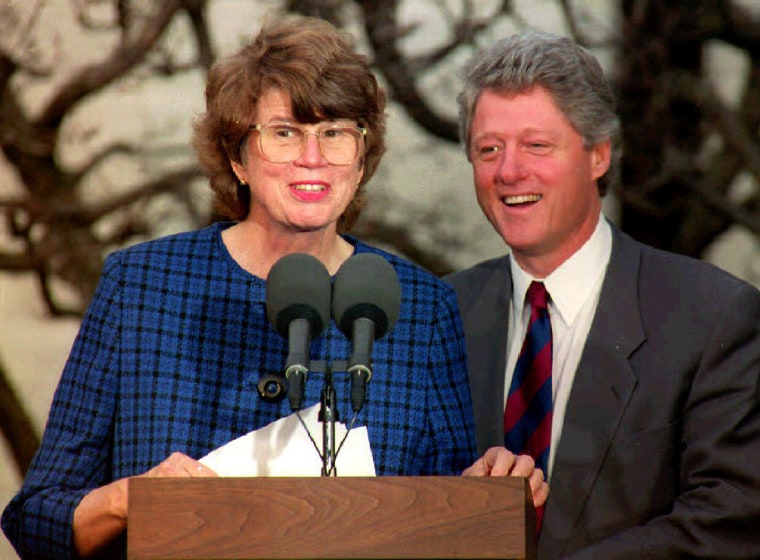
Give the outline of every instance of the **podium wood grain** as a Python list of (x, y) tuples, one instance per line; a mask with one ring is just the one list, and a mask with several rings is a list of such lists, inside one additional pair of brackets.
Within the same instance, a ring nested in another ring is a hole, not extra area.
[(132, 560), (182, 559), (335, 558), (535, 558), (533, 507), (526, 478), (412, 477), (342, 478), (271, 478), (134, 478), (129, 483), (128, 558)]

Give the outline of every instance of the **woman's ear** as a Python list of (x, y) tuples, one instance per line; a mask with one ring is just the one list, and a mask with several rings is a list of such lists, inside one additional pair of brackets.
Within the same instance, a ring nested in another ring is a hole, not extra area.
[(243, 185), (247, 184), (245, 169), (241, 162), (236, 162), (231, 160), (230, 163), (233, 171), (237, 178), (239, 183)]

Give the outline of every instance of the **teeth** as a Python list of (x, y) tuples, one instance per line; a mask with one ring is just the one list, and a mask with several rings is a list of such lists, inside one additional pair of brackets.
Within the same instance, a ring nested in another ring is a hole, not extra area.
[(323, 190), (325, 188), (324, 185), (318, 184), (299, 184), (295, 186), (296, 190), (312, 192), (315, 192)]
[(502, 203), (509, 205), (515, 205), (536, 202), (542, 199), (542, 195), (536, 194), (525, 194), (523, 195), (519, 195), (507, 196), (502, 199)]

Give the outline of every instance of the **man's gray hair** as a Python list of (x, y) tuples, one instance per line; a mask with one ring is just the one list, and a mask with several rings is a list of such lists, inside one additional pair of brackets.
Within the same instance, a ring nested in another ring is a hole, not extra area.
[(614, 95), (598, 61), (590, 52), (567, 37), (536, 31), (529, 31), (510, 36), (499, 41), (486, 50), (475, 55), (465, 67), (463, 91), (458, 95), (460, 136), (469, 160), (470, 156), (470, 129), (477, 101), (485, 89), (508, 94), (524, 93), (536, 86), (544, 87), (552, 96), (559, 108), (582, 137), (587, 149), (607, 140), (611, 140), (611, 156), (610, 169), (598, 182), (600, 195), (604, 195), (618, 179), (622, 152), (620, 122), (616, 112)]

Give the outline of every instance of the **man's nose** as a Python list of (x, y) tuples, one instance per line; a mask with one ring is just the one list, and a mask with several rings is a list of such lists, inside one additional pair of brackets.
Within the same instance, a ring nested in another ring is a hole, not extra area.
[(505, 147), (498, 167), (498, 173), (501, 180), (506, 183), (513, 183), (525, 177), (526, 173), (526, 169), (524, 157), (516, 147)]

